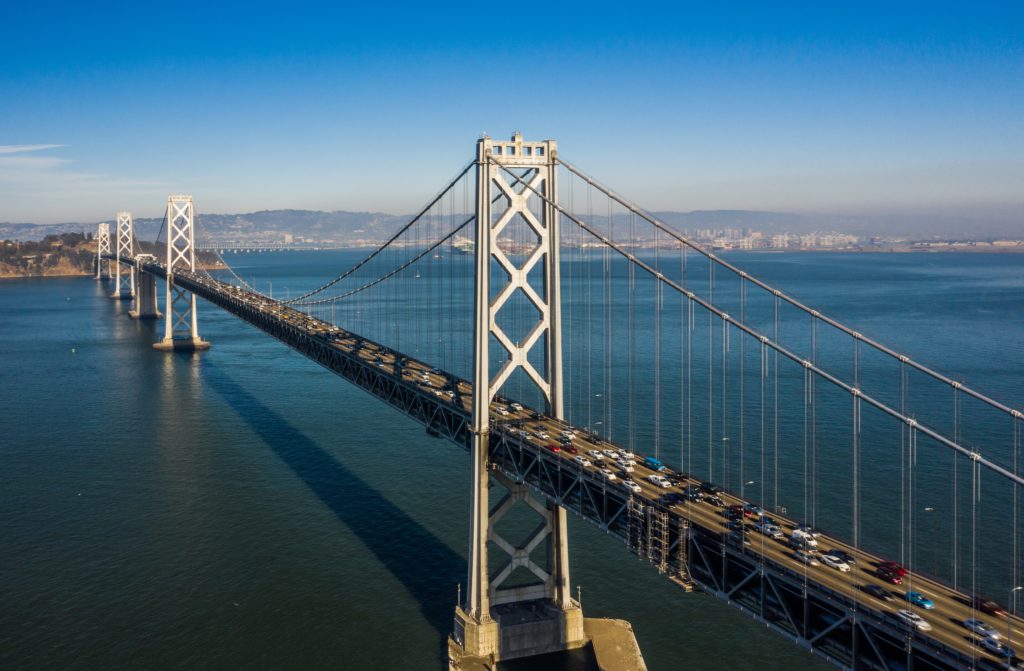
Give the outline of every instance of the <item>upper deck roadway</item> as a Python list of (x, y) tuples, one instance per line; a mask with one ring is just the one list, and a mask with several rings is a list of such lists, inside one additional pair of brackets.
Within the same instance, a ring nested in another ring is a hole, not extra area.
[[(857, 559), (849, 573), (824, 565), (808, 566), (796, 558), (786, 541), (796, 526), (793, 520), (772, 516), (787, 536), (780, 541), (752, 532), (747, 543), (730, 533), (724, 508), (692, 500), (672, 505), (664, 496), (700, 482), (681, 473), (670, 473), (679, 483), (665, 489), (646, 480), (652, 473), (639, 459), (630, 478), (640, 489), (631, 493), (616, 467), (617, 478), (608, 479), (587, 452), (621, 448), (527, 408), (514, 409), (501, 397), (491, 405), (491, 465), (514, 480), (526, 482), (536, 493), (558, 503), (609, 533), (622, 537), (634, 549), (676, 571), (682, 568), (708, 592), (728, 601), (797, 643), (840, 666), (879, 669), (1000, 669), (1007, 664), (980, 646), (980, 638), (962, 624), (965, 619), (978, 618), (1006, 635), (1007, 619), (973, 610), (970, 597), (926, 576), (908, 573), (900, 587), (887, 584), (875, 575), (875, 566), (884, 559), (826, 536), (817, 537), (819, 550), (841, 549)], [(430, 434), (448, 438), (468, 450), (472, 391), (470, 383), (261, 295), (193, 273), (177, 271), (174, 283), (244, 319), (424, 424)], [(935, 610), (923, 610), (904, 601), (905, 590), (919, 591), (935, 603)], [(915, 629), (896, 616), (904, 608), (924, 617), (931, 630)], [(895, 600), (884, 601), (864, 591), (870, 584), (888, 590)], [(166, 278), (164, 265), (145, 262), (141, 270)], [(562, 431), (574, 431), (571, 446), (555, 447)], [(745, 502), (724, 492), (725, 506)], [(1024, 640), (1020, 619), (1014, 617), (1011, 624)], [(586, 456), (593, 465), (581, 465), (575, 457)], [(743, 523), (753, 531), (753, 519)]]

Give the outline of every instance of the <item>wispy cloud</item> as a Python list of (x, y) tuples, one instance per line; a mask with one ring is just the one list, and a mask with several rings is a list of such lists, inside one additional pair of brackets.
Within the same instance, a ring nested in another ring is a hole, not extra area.
[(55, 144), (36, 144), (32, 145), (0, 145), (0, 154), (9, 154), (31, 152), (65, 147), (67, 145)]

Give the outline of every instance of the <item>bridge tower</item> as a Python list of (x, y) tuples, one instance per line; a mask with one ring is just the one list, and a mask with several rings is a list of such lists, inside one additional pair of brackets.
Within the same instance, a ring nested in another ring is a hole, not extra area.
[[(558, 217), (556, 179), (556, 142), (525, 142), (517, 132), (510, 141), (496, 141), (486, 136), (477, 142), (477, 153), (474, 378), (472, 416), (470, 541), (467, 589), (455, 613), (454, 640), (466, 655), (504, 660), (581, 647), (586, 641), (581, 607), (570, 594), (566, 514), (564, 508), (534, 498), (523, 484), (512, 482), (489, 469), (489, 405), (515, 370), (520, 370), (540, 389), (546, 402), (548, 416), (563, 418)], [(516, 503), (526, 503), (543, 518), (541, 524), (522, 545), (514, 546), (501, 537), (492, 526)], [(516, 343), (500, 328), (497, 316), (516, 292), (521, 292), (538, 311), (539, 319), (528, 335)], [(517, 266), (498, 245), (499, 237), (513, 222), (530, 227), (538, 242), (521, 266)], [(540, 580), (530, 586), (502, 587), (511, 572), (522, 565)], [(508, 555), (502, 568), (491, 576), (488, 561), (488, 541)], [(508, 495), (491, 509), (487, 493), (492, 476), (508, 490)], [(492, 376), (489, 346), (492, 338), (502, 346), (504, 362)], [(546, 561), (540, 566), (531, 559), (531, 551), (546, 539)], [(533, 190), (515, 187), (507, 180), (506, 169), (515, 171)], [(536, 346), (543, 347), (543, 365), (538, 369), (529, 356)], [(492, 292), (492, 271), (500, 269), (507, 279)], [(539, 267), (541, 272), (531, 285), (531, 271)], [(528, 623), (523, 625), (523, 613), (529, 611)]]
[(136, 291), (135, 266), (131, 264), (122, 274), (121, 259), (131, 259), (133, 255), (134, 240), (133, 221), (131, 213), (123, 211), (116, 214), (116, 261), (114, 265), (115, 275), (115, 289), (111, 297), (115, 299), (134, 299)]
[(162, 341), (154, 344), (154, 348), (161, 350), (180, 350), (191, 351), (208, 349), (211, 345), (199, 337), (198, 330), (196, 298), (194, 294), (173, 284), (176, 271), (193, 272), (195, 268), (194, 219), (194, 207), (191, 195), (172, 195), (168, 197), (166, 227), (167, 239), (165, 313), (165, 335)]
[(109, 271), (110, 269), (108, 260), (107, 274), (103, 272), (103, 266), (104, 254), (111, 254), (110, 228), (109, 223), (98, 223), (97, 240), (96, 280), (109, 279), (110, 275)]

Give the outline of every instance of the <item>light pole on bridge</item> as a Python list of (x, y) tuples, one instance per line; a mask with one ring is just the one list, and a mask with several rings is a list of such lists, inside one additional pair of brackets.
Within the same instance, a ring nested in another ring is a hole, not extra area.
[(1024, 586), (1015, 586), (1010, 591), (1007, 605), (1009, 612), (1007, 615), (1007, 626), (1006, 661), (1007, 669), (1010, 669), (1013, 657), (1011, 652), (1012, 648), (1012, 618), (1015, 611), (1014, 605), (1015, 601), (1015, 593), (1020, 590), (1024, 589)]

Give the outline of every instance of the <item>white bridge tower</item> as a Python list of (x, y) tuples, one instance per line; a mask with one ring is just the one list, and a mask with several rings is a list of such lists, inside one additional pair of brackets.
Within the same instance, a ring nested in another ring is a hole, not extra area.
[(110, 227), (109, 223), (98, 223), (97, 238), (96, 280), (109, 279), (110, 275), (110, 262), (108, 259), (107, 269), (107, 273), (103, 273), (103, 256), (111, 253)]
[[(556, 176), (556, 141), (525, 142), (517, 132), (510, 141), (496, 141), (484, 136), (477, 144), (475, 315), (471, 464), (472, 469), (468, 587), (456, 609), (454, 639), (465, 655), (496, 659), (509, 659), (575, 648), (586, 644), (581, 606), (570, 597), (566, 510), (531, 496), (523, 483), (512, 482), (488, 469), (490, 403), (517, 369), (537, 386), (545, 399), (548, 416), (563, 419), (559, 246)], [(492, 526), (516, 503), (526, 503), (541, 517), (541, 523), (523, 543), (514, 545), (499, 535)], [(518, 291), (537, 310), (538, 320), (527, 335), (516, 343), (499, 325), (497, 316)], [(511, 260), (500, 243), (503, 232), (517, 227), (526, 226), (537, 242), (520, 266)], [(537, 578), (534, 584), (503, 587), (505, 581), (517, 567), (525, 567)], [(509, 493), (491, 509), (488, 494), (490, 477), (494, 477)], [(494, 574), (489, 573), (488, 542), (508, 555)], [(493, 338), (503, 349), (501, 367), (492, 372), (489, 346)], [(531, 551), (546, 540), (546, 559), (539, 565), (531, 557)], [(506, 279), (502, 286), (491, 287), (492, 272), (499, 269)], [(542, 365), (529, 355), (537, 347), (543, 348)], [(513, 171), (529, 188), (509, 179), (506, 170)], [(525, 620), (517, 610), (530, 611), (529, 625), (517, 624)]]
[(167, 248), (166, 265), (165, 332), (164, 339), (152, 346), (158, 350), (183, 350), (190, 351), (208, 349), (211, 345), (199, 337), (195, 294), (174, 284), (175, 271), (192, 273), (195, 269), (194, 220), (194, 207), (191, 195), (170, 195), (168, 199), (166, 219)]
[(121, 259), (132, 259), (134, 252), (134, 240), (133, 221), (131, 213), (123, 211), (116, 214), (116, 260), (114, 268), (115, 276), (115, 288), (111, 298), (118, 299), (134, 299), (136, 290), (135, 264), (128, 265), (126, 269), (122, 272)]

